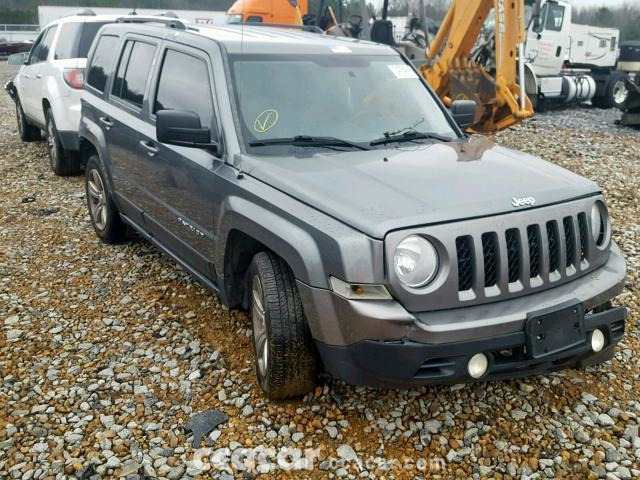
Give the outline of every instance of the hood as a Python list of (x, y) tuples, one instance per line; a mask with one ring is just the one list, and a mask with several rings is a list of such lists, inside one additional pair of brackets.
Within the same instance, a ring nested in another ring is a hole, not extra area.
[[(301, 156), (243, 156), (242, 167), (244, 172), (372, 237), (383, 239), (386, 233), (393, 230), (505, 213), (553, 204), (599, 193), (600, 189), (595, 183), (555, 165), (532, 156), (495, 145), (484, 137), (478, 137), (463, 145), (456, 142), (414, 146), (408, 148), (362, 151), (310, 153), (302, 150)], [(514, 199), (527, 199), (519, 207), (513, 207)], [(532, 207), (530, 198), (536, 200)]]

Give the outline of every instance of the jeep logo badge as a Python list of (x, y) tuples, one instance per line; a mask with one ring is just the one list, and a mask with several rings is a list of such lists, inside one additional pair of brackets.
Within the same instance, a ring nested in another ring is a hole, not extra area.
[(536, 202), (535, 198), (531, 197), (515, 198), (516, 197), (512, 198), (512, 203), (513, 207), (517, 207), (515, 208), (526, 206), (534, 206)]

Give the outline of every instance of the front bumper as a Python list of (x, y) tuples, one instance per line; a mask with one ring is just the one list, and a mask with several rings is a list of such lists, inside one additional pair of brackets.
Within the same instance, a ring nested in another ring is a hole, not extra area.
[[(584, 344), (546, 357), (535, 359), (530, 357), (526, 351), (527, 340), (524, 332), (518, 332), (486, 339), (443, 344), (424, 344), (408, 341), (361, 341), (349, 346), (330, 346), (317, 341), (318, 350), (328, 372), (352, 384), (385, 387), (403, 387), (417, 385), (456, 383), (474, 381), (467, 372), (467, 365), (471, 357), (477, 353), (483, 353), (488, 356), (489, 364), (487, 372), (481, 380), (492, 380), (525, 376), (566, 368), (596, 364), (610, 359), (613, 355), (615, 346), (624, 336), (626, 307), (616, 307), (600, 313), (585, 315), (585, 328), (587, 333)], [(607, 341), (606, 348), (597, 353), (593, 352), (588, 340), (596, 327), (603, 332)]]
[[(396, 301), (348, 301), (327, 290), (312, 288), (302, 283), (298, 284), (310, 328), (327, 371), (351, 383), (378, 386), (402, 386), (469, 381), (467, 362), (475, 353), (484, 352), (489, 359), (489, 369), (484, 378), (491, 379), (521, 376), (588, 363), (597, 363), (613, 356), (613, 348), (623, 336), (626, 314), (624, 306), (594, 314), (593, 309), (604, 304), (622, 292), (626, 274), (625, 262), (618, 247), (613, 243), (608, 261), (603, 267), (564, 285), (519, 298), (469, 307), (411, 314)], [(525, 324), (529, 313), (559, 307), (566, 304), (580, 305), (585, 314), (584, 323), (587, 334), (584, 343), (554, 355), (533, 360), (526, 352)], [(596, 327), (604, 332), (607, 341), (604, 351), (595, 354), (586, 340)]]

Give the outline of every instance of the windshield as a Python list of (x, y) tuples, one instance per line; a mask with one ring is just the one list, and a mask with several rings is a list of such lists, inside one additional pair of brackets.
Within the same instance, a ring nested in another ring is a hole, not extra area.
[(248, 55), (232, 57), (232, 72), (240, 123), (246, 143), (250, 145), (269, 140), (309, 136), (339, 139), (350, 142), (365, 144), (389, 135), (396, 135), (411, 131), (426, 132), (452, 139), (457, 135), (433, 97), (412, 69), (397, 56), (357, 56), (340, 53), (331, 55), (276, 56), (272, 55)]

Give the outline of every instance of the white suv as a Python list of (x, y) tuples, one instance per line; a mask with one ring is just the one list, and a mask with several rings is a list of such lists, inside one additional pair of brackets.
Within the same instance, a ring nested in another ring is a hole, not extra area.
[(84, 72), (87, 54), (98, 31), (104, 24), (114, 22), (117, 16), (95, 15), (91, 10), (87, 9), (74, 15), (61, 18), (47, 25), (37, 38), (30, 52), (24, 56), (24, 63), (9, 90), (16, 103), (16, 113), (19, 133), (22, 141), (32, 141), (41, 139), (41, 130), (45, 131), (47, 140), (51, 167), (57, 175), (68, 175), (79, 174), (81, 167), (78, 152), (78, 130), (80, 118), (80, 101), (84, 83)]

